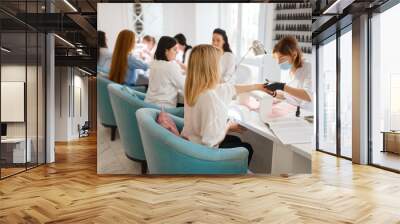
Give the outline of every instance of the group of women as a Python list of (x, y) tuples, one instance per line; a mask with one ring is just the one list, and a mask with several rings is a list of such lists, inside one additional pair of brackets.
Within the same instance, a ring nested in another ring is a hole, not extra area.
[[(145, 101), (163, 107), (176, 107), (178, 103), (178, 94), (181, 90), (184, 94), (184, 126), (181, 135), (190, 141), (211, 147), (222, 148), (244, 147), (248, 149), (250, 162), (253, 152), (250, 144), (242, 142), (240, 138), (227, 133), (232, 132), (241, 132), (244, 128), (228, 118), (228, 106), (235, 95), (255, 90), (264, 91), (279, 100), (287, 99), (298, 105), (310, 103), (312, 98), (311, 69), (309, 63), (304, 61), (301, 50), (295, 38), (291, 37), (284, 38), (277, 43), (273, 50), (274, 55), (283, 70), (287, 70), (292, 75), (292, 80), (288, 83), (275, 82), (246, 85), (235, 85), (235, 77), (236, 63), (225, 31), (218, 28), (213, 31), (212, 44), (203, 44), (191, 47), (183, 34), (178, 34), (174, 37), (164, 36), (159, 39), (154, 52), (153, 60), (148, 64), (136, 58), (130, 53), (135, 47), (135, 33), (129, 30), (124, 30), (119, 33), (111, 59), (110, 69), (99, 69), (108, 73), (110, 80), (122, 84), (135, 85), (136, 75), (136, 69), (149, 70), (149, 81)], [(98, 63), (104, 63), (102, 52), (100, 47)], [(179, 51), (182, 57), (180, 61), (175, 60)], [(98, 68), (102, 68), (104, 64), (98, 64)], [(99, 43), (101, 48), (106, 43)], [(105, 37), (100, 39), (105, 41)]]

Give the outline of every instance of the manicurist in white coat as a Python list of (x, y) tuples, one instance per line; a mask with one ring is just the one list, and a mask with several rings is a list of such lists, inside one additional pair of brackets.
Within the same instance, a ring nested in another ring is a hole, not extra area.
[(186, 80), (184, 92), (185, 100), (184, 115), (184, 127), (182, 133), (183, 136), (192, 142), (210, 147), (219, 148), (227, 148), (244, 147), (249, 151), (248, 162), (250, 162), (253, 152), (251, 145), (242, 141), (239, 137), (226, 134), (229, 132), (242, 132), (242, 127), (228, 118), (228, 107), (234, 95), (255, 90), (267, 91), (263, 84), (241, 85), (235, 85), (228, 83), (220, 83), (219, 60), (221, 56), (221, 52), (216, 48), (210, 45), (198, 45), (193, 48), (189, 60)]
[(279, 41), (274, 47), (273, 52), (274, 57), (276, 58), (280, 66), (281, 70), (285, 70), (289, 72), (290, 76), (290, 81), (286, 83), (279, 82), (267, 83), (266, 86), (272, 93), (271, 95), (278, 99), (283, 100), (295, 106), (311, 111), (313, 110), (313, 96), (312, 68), (310, 63), (304, 60), (302, 52), (296, 39), (292, 36), (287, 36)]
[(160, 38), (157, 46), (154, 57), (154, 61), (150, 64), (149, 83), (148, 90), (146, 94), (145, 101), (151, 103), (168, 108), (172, 108), (177, 106), (178, 94), (178, 90), (183, 91), (185, 81), (185, 77), (182, 73), (180, 68), (178, 64), (174, 61), (176, 57), (177, 51), (177, 42), (173, 37), (164, 36)]
[(235, 76), (236, 64), (235, 55), (233, 54), (229, 44), (227, 35), (225, 31), (219, 28), (218, 28), (213, 31), (212, 41), (212, 45), (217, 48), (221, 50), (223, 54), (220, 60), (220, 64), (221, 82), (229, 83), (234, 84), (235, 82)]

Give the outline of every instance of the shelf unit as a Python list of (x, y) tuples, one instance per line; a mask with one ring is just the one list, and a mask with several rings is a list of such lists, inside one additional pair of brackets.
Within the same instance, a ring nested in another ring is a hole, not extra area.
[(311, 19), (312, 13), (311, 3), (278, 3), (275, 5), (274, 16), (274, 28), (273, 30), (274, 44), (282, 38), (290, 35), (295, 36), (298, 41), (303, 53), (308, 54), (312, 54), (312, 36), (311, 27), (312, 23)]

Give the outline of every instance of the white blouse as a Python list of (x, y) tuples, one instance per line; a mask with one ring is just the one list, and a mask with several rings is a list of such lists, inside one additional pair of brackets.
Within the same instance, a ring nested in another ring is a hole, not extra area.
[(187, 66), (188, 64), (189, 59), (192, 49), (193, 48), (189, 49), (186, 51), (185, 59), (183, 63)]
[(181, 72), (179, 65), (172, 61), (155, 60), (150, 64), (149, 83), (148, 90), (146, 94), (145, 101), (151, 103), (168, 108), (172, 108), (176, 107), (178, 95), (179, 90), (183, 91), (185, 80), (185, 76)]
[(98, 59), (97, 64), (98, 69), (102, 72), (104, 72), (108, 73), (108, 72), (110, 68), (112, 57), (112, 53), (107, 49), (109, 48), (100, 48), (99, 50), (99, 54), (100, 54)]
[(230, 83), (230, 84), (234, 84), (235, 80), (235, 75), (236, 63), (234, 54), (230, 52), (224, 52), (220, 60), (220, 66), (221, 78), (221, 82)]
[(218, 148), (219, 143), (225, 138), (228, 122), (228, 107), (234, 95), (236, 95), (236, 91), (234, 86), (225, 82), (224, 84), (219, 84), (217, 88), (212, 90), (207, 90), (200, 94), (194, 106), (189, 106), (185, 104), (184, 111), (184, 127), (181, 135), (191, 140), (190, 141), (210, 147), (214, 147)]
[(285, 98), (287, 102), (295, 106), (299, 106), (304, 109), (311, 111), (313, 111), (313, 92), (312, 72), (312, 68), (310, 63), (308, 62), (304, 62), (303, 66), (300, 68), (296, 70), (295, 74), (291, 75), (289, 80), (286, 84), (292, 87), (296, 88), (300, 88), (305, 90), (309, 96), (312, 102), (308, 102), (300, 99), (285, 92), (283, 92)]

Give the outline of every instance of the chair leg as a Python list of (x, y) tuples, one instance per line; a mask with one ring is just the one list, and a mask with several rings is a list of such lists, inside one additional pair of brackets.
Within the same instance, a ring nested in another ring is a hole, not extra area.
[(141, 162), (141, 174), (146, 174), (147, 170), (148, 166), (147, 168), (147, 165), (146, 161), (142, 161), (144, 162)]
[(116, 137), (116, 131), (117, 127), (115, 126), (116, 127), (111, 127), (111, 141), (114, 141)]

